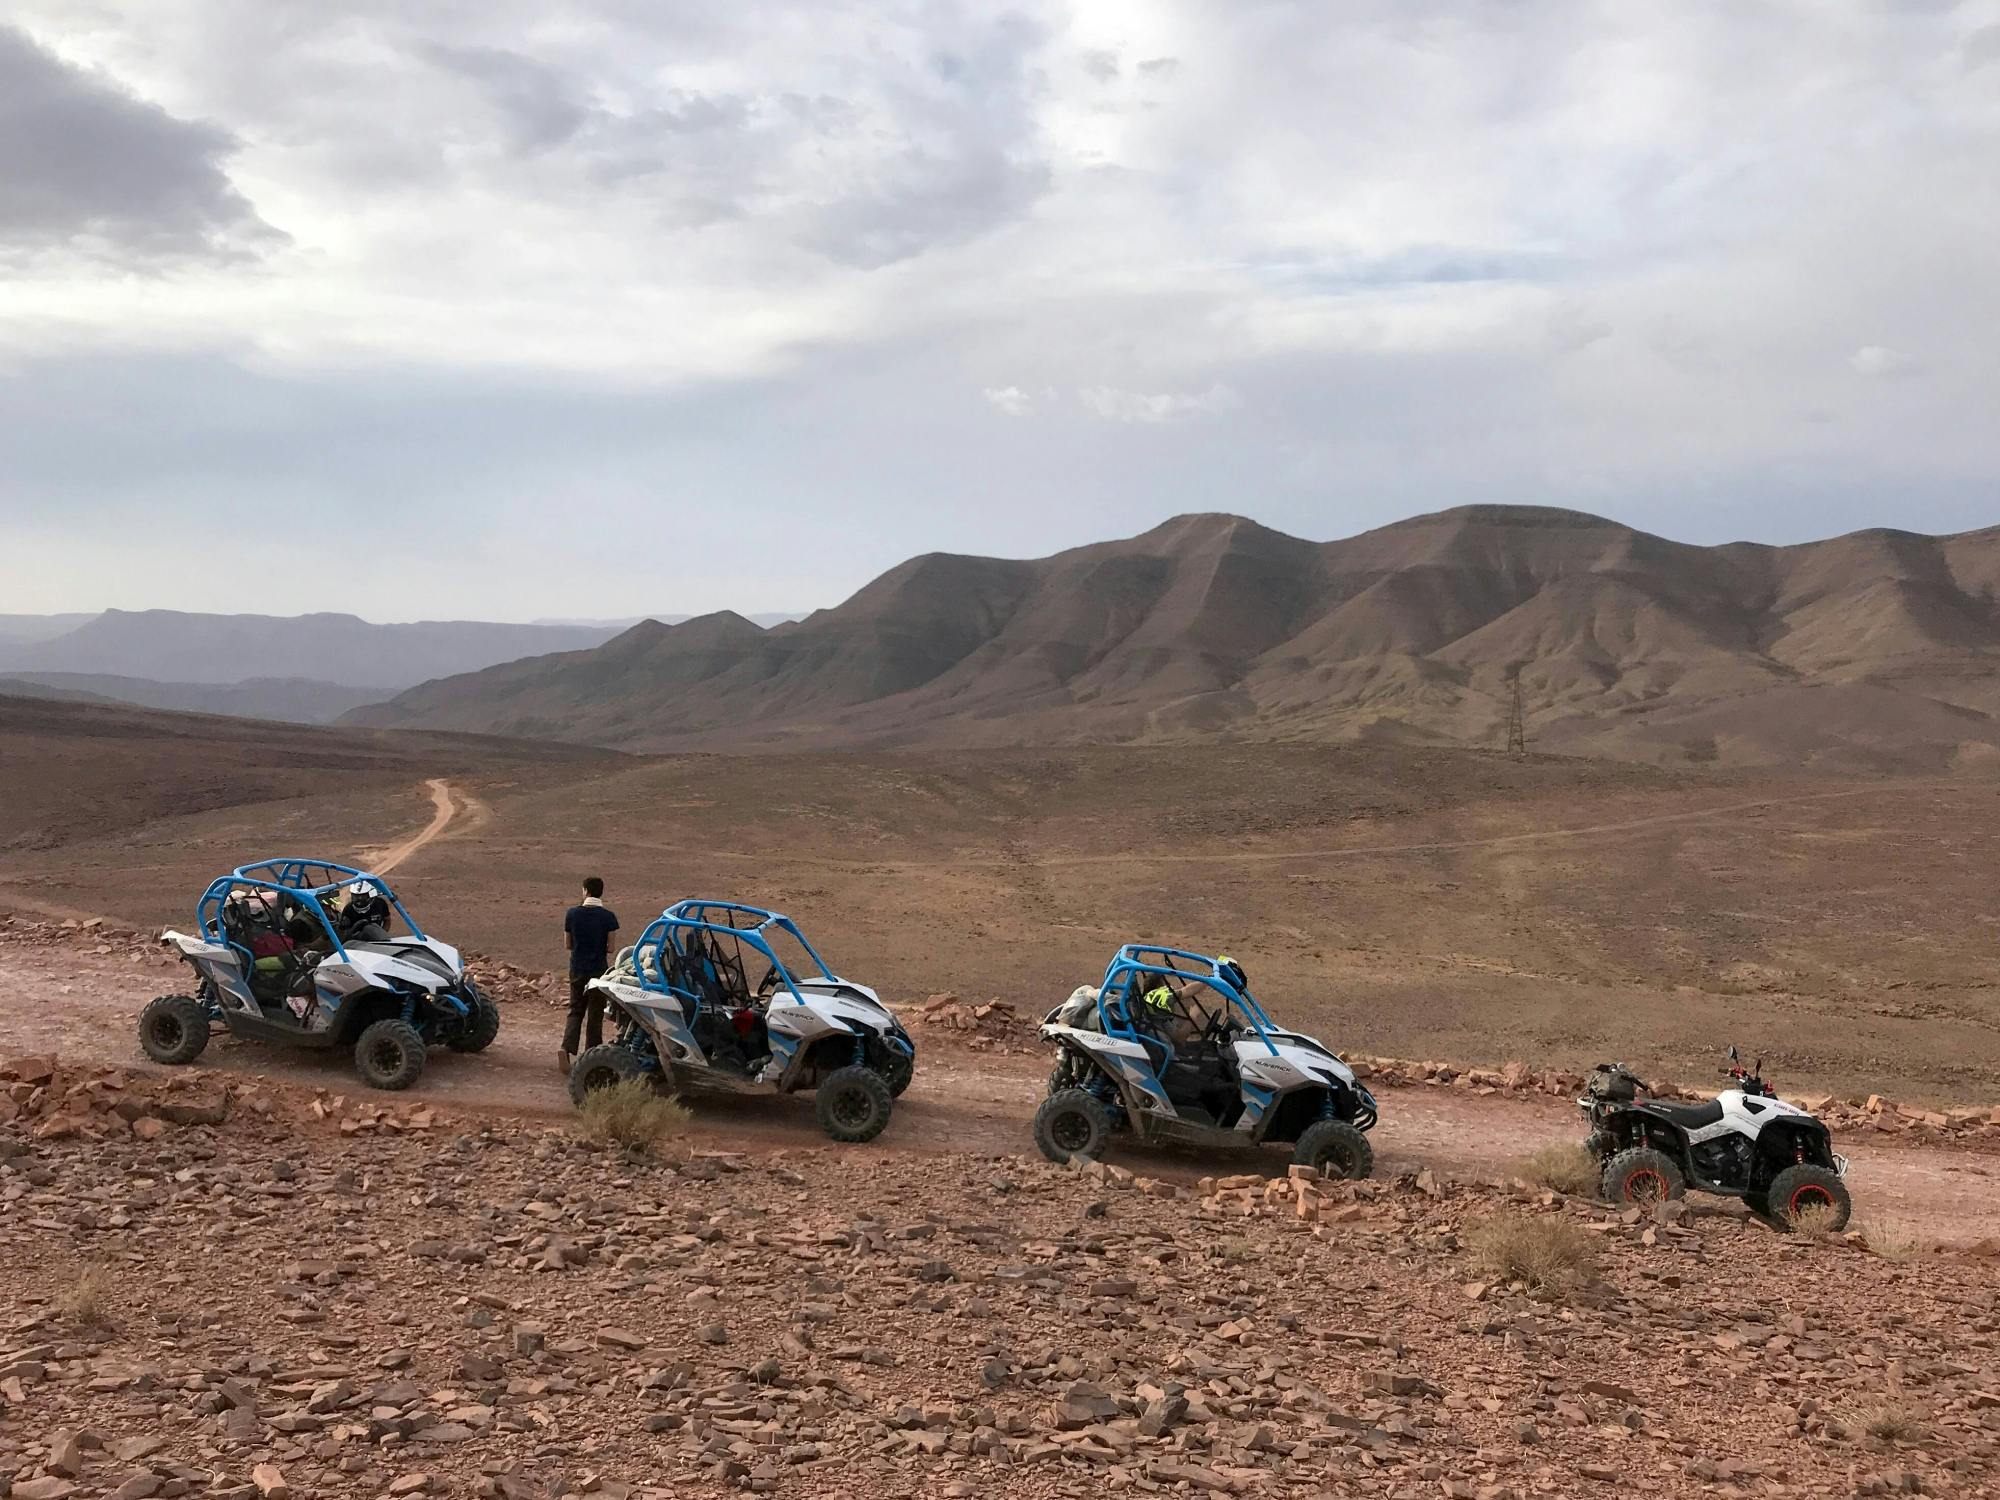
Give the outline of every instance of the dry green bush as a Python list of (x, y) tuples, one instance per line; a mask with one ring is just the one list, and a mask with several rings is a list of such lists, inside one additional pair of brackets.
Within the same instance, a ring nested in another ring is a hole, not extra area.
[(104, 1328), (111, 1326), (117, 1301), (118, 1278), (113, 1268), (102, 1265), (90, 1265), (81, 1269), (74, 1280), (59, 1293), (57, 1305), (59, 1312), (72, 1323), (85, 1327)]
[(1837, 1210), (1831, 1204), (1813, 1203), (1806, 1205), (1790, 1215), (1786, 1221), (1793, 1234), (1807, 1241), (1818, 1242), (1826, 1240), (1835, 1233), (1839, 1217)]
[(1602, 1165), (1592, 1153), (1575, 1143), (1549, 1143), (1515, 1164), (1515, 1172), (1526, 1181), (1571, 1196), (1594, 1198), (1599, 1193)]
[(1930, 1237), (1902, 1226), (1890, 1224), (1872, 1224), (1861, 1229), (1868, 1251), (1879, 1258), (1899, 1265), (1935, 1253), (1939, 1243)]
[(1475, 1264), (1497, 1280), (1524, 1282), (1538, 1291), (1561, 1293), (1588, 1280), (1597, 1263), (1597, 1245), (1589, 1233), (1568, 1220), (1554, 1215), (1502, 1214), (1472, 1226), (1465, 1237)]
[(677, 1099), (657, 1091), (649, 1077), (632, 1077), (586, 1094), (580, 1114), (582, 1135), (594, 1144), (619, 1147), (646, 1155), (665, 1142), (683, 1135), (691, 1117), (689, 1109)]

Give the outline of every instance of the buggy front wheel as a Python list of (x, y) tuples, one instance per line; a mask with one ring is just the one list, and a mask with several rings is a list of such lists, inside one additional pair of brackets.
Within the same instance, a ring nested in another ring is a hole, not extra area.
[(861, 1064), (839, 1068), (818, 1084), (815, 1096), (815, 1114), (821, 1129), (832, 1139), (846, 1143), (860, 1143), (875, 1139), (887, 1126), (894, 1106), (890, 1083), (878, 1072)]
[(1046, 1158), (1059, 1164), (1066, 1164), (1077, 1158), (1099, 1159), (1111, 1130), (1110, 1117), (1102, 1102), (1085, 1090), (1072, 1088), (1049, 1095), (1037, 1109), (1033, 1123), (1033, 1134), (1036, 1145)]
[(463, 989), (463, 997), (468, 1006), (468, 1014), (454, 1024), (445, 1034), (446, 1045), (455, 1051), (469, 1054), (483, 1051), (496, 1039), (500, 1029), (501, 1019), (497, 1005), (483, 990), (468, 982)]
[(413, 1026), (398, 1019), (385, 1019), (372, 1024), (362, 1031), (354, 1049), (357, 1070), (364, 1083), (373, 1088), (393, 1091), (406, 1089), (416, 1082), (425, 1067), (426, 1048), (421, 1036)]
[(205, 1049), (210, 1037), (209, 1016), (199, 1001), (187, 996), (170, 995), (160, 997), (149, 1003), (142, 1012), (138, 1025), (140, 1043), (147, 1056), (157, 1063), (173, 1065), (191, 1063)]
[(900, 1098), (914, 1080), (914, 1056), (893, 1052), (882, 1072), (892, 1097)]
[(1353, 1124), (1338, 1120), (1319, 1120), (1310, 1125), (1300, 1135), (1296, 1143), (1293, 1157), (1294, 1163), (1315, 1168), (1328, 1178), (1359, 1179), (1369, 1176), (1373, 1165), (1372, 1147), (1365, 1134)]
[(639, 1076), (645, 1071), (645, 1064), (636, 1051), (612, 1042), (589, 1048), (576, 1058), (570, 1069), (568, 1087), (574, 1105), (581, 1110), (588, 1095)]

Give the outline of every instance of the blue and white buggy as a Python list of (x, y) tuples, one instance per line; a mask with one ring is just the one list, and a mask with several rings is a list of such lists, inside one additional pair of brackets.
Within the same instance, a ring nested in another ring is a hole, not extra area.
[(1036, 1144), (1051, 1161), (1099, 1157), (1113, 1131), (1128, 1131), (1141, 1142), (1215, 1149), (1290, 1144), (1293, 1160), (1335, 1177), (1364, 1178), (1373, 1166), (1372, 1148), (1365, 1134), (1376, 1122), (1376, 1102), (1346, 1064), (1315, 1039), (1275, 1028), (1250, 993), (1241, 968), (1232, 961), (1170, 948), (1128, 945), (1119, 949), (1098, 987), (1083, 986), (1046, 1016), (1040, 1034), (1058, 1047), (1058, 1061), (1033, 1124)]
[(157, 1063), (186, 1064), (202, 1054), (214, 1025), (256, 1040), (315, 1049), (352, 1046), (359, 1076), (373, 1088), (407, 1089), (424, 1069), (428, 1046), (440, 1043), (465, 1054), (485, 1050), (499, 1034), (499, 1011), (468, 975), (457, 949), (423, 933), (381, 876), (322, 860), (283, 858), (245, 865), (211, 883), (198, 902), (195, 934), (166, 930), (160, 940), (180, 953), (199, 977), (195, 995), (167, 995), (150, 1002), (139, 1019), (139, 1041)]
[[(688, 900), (668, 908), (591, 988), (602, 995), (618, 1028), (615, 1039), (581, 1054), (570, 1069), (570, 1091), (579, 1108), (590, 1092), (633, 1077), (649, 1077), (667, 1091), (783, 1094), (814, 1090), (817, 1121), (829, 1136), (844, 1142), (870, 1141), (887, 1126), (894, 1103), (913, 1079), (915, 1046), (874, 990), (836, 976), (788, 917), (760, 908), (722, 901)], [(752, 967), (763, 970), (754, 985), (748, 978)]]

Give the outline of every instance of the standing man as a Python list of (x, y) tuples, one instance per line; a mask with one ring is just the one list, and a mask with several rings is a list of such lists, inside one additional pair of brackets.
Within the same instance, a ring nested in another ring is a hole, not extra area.
[(585, 989), (590, 981), (602, 975), (609, 966), (610, 937), (619, 930), (618, 918), (603, 902), (604, 881), (593, 875), (582, 882), (583, 901), (566, 912), (564, 927), (569, 955), (570, 1006), (559, 1061), (566, 1075), (579, 1049), (580, 1038), (590, 1048), (601, 1044), (604, 998)]

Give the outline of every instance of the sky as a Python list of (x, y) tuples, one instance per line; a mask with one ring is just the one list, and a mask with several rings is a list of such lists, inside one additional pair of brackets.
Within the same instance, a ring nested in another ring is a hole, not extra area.
[(2000, 520), (2000, 0), (1507, 0), (1030, 1), (616, 0), (11, 0), (0, 23), (0, 613), (145, 607), (490, 619), (812, 609), (920, 551), (1036, 556), (1216, 509), (1321, 540), (1466, 502), (1583, 508), (1687, 541), (1803, 541), (1871, 525), (1953, 532)]

